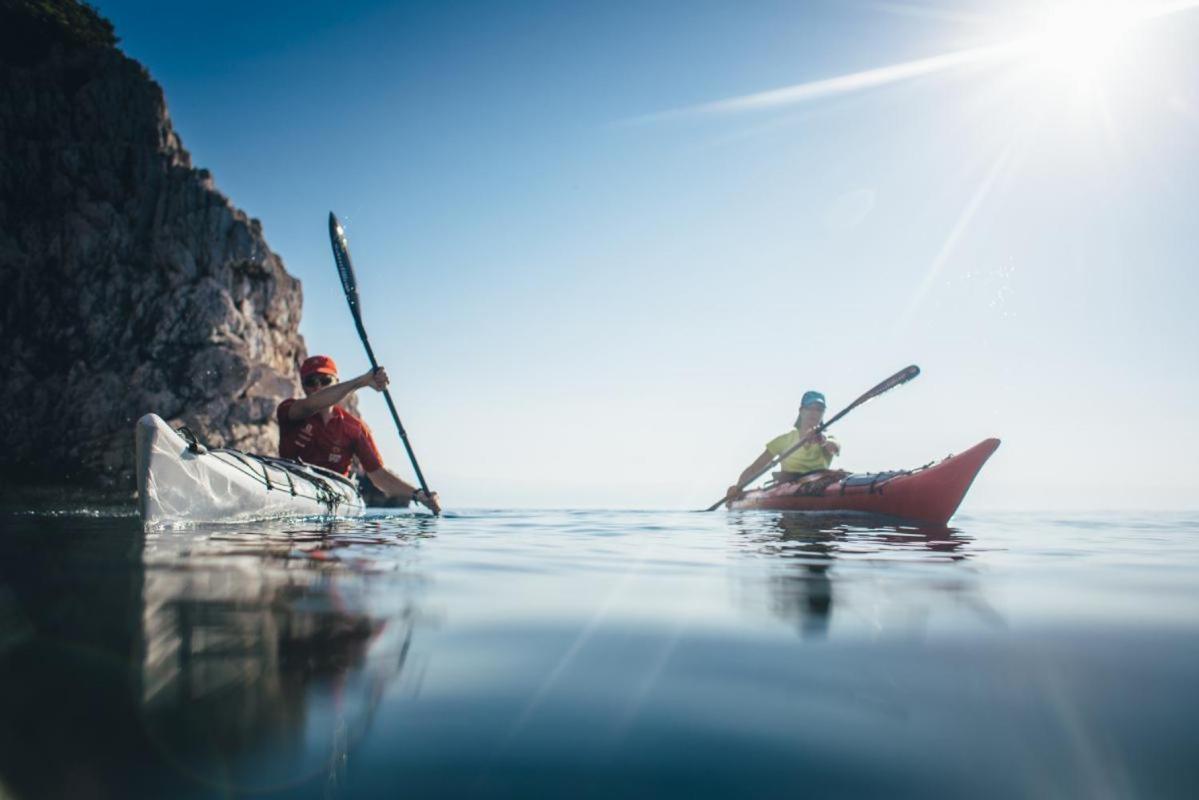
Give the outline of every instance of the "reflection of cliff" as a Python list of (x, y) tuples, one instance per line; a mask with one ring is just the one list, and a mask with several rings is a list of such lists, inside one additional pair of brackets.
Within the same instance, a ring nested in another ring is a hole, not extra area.
[(324, 679), (337, 679), (343, 671), (362, 667), (366, 650), (384, 626), (379, 620), (331, 609), (298, 611), (293, 607), (310, 599), (304, 588), (291, 582), (268, 586), (250, 576), (245, 583), (232, 588), (206, 574), (165, 572), (147, 573), (144, 627), (146, 651), (141, 700), (151, 717), (156, 709), (194, 709), (202, 703), (204, 716), (211, 718), (210, 735), (233, 751), (268, 736), (296, 734), (303, 724), (304, 695), (311, 683)]
[(275, 446), (273, 411), (279, 400), (295, 392), (295, 362), (306, 350), (298, 332), (302, 290), (264, 239), (261, 226), (219, 193), (209, 172), (194, 167), (172, 124), (161, 89), (139, 64), (117, 50), (110, 24), (76, 0), (4, 0), (0, 5), (0, 237), (0, 329), (4, 331), (5, 379), (0, 385), (0, 422), (6, 445), (0, 483), (60, 484), (132, 492), (132, 422), (147, 410), (182, 420), (209, 443), (271, 453)]
[[(772, 515), (756, 515), (737, 518), (738, 532), (742, 538), (741, 546), (755, 553), (783, 560), (785, 568), (772, 570), (767, 582), (771, 610), (781, 618), (793, 620), (804, 637), (822, 637), (828, 633), (838, 591), (833, 572), (839, 561), (853, 563), (868, 558), (883, 561), (901, 555), (907, 557), (912, 555), (937, 561), (966, 559), (968, 555), (961, 551), (965, 541), (950, 528), (862, 528), (859, 520), (841, 520), (831, 517), (814, 517), (780, 513)], [(948, 584), (940, 584), (941, 589), (955, 588)]]
[(140, 692), (145, 729), (158, 750), (176, 767), (202, 782), (250, 790), (300, 782), (328, 774), (344, 756), (351, 739), (363, 732), (384, 684), (396, 678), (403, 665), (411, 632), (407, 611), (398, 620), (381, 619), (360, 606), (355, 575), (323, 569), (278, 569), (278, 565), (243, 556), (204, 559), (185, 570), (177, 569), (175, 554), (158, 559), (148, 554), (143, 594), (144, 662)]
[[(0, 799), (234, 796), (234, 790), (302, 785), (298, 794), (314, 797), (355, 756), (355, 746), (367, 730), (382, 693), (401, 680), (414, 624), (419, 575), (403, 568), (406, 538), (427, 535), (419, 528), (376, 535), (361, 521), (347, 530), (178, 531), (146, 535), (135, 518), (0, 517)], [(372, 551), (359, 562), (357, 546)]]

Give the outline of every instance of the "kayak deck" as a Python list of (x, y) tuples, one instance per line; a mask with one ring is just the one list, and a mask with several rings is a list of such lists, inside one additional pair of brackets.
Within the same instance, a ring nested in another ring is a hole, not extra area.
[(802, 482), (781, 483), (750, 491), (729, 505), (730, 509), (754, 509), (811, 512), (848, 512), (887, 516), (921, 523), (944, 524), (953, 516), (981, 468), (1000, 445), (1000, 439), (990, 438), (963, 452), (919, 469), (890, 472), (847, 475), (814, 493)]
[(154, 413), (139, 418), (136, 428), (137, 468), (139, 508), (146, 529), (181, 524), (241, 522), (295, 516), (339, 515), (356, 517), (364, 512), (364, 503), (356, 487), (341, 475), (297, 462), (255, 455), (229, 449), (206, 448), (175, 430)]

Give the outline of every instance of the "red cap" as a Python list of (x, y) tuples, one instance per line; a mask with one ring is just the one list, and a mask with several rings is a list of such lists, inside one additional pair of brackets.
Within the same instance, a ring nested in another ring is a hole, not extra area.
[(337, 368), (334, 362), (330, 357), (321, 355), (316, 355), (308, 358), (301, 364), (300, 371), (301, 380), (313, 374), (327, 374), (336, 376), (338, 373)]

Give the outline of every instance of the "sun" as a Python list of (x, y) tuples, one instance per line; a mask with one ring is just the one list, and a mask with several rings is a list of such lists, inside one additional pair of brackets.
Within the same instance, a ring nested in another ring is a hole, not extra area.
[(1088, 90), (1124, 67), (1128, 34), (1142, 18), (1129, 3), (1092, 1), (1088, 2), (1061, 2), (1044, 6), (1034, 32), (1017, 43), (1017, 51), (1027, 60), (1026, 65), (1036, 77), (1048, 84), (1072, 90)]

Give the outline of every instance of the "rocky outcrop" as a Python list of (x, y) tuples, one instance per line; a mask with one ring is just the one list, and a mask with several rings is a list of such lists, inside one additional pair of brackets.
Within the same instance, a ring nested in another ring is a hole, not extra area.
[(209, 443), (274, 453), (278, 436), (272, 413), (280, 399), (297, 393), (296, 365), (306, 352), (300, 334), (301, 287), (265, 242), (260, 223), (233, 206), (216, 188), (209, 172), (194, 167), (171, 124), (162, 91), (142, 67), (119, 51), (96, 13), (72, 0), (3, 0), (0, 16), (5, 41), (0, 52), (0, 341), (0, 435), (4, 443), (0, 479), (9, 484), (54, 484), (132, 493), (133, 422), (148, 410), (187, 425)]

